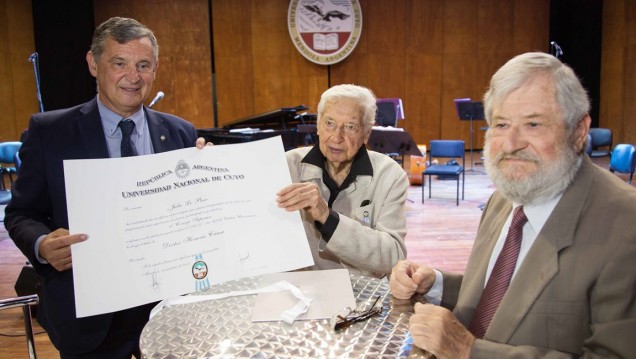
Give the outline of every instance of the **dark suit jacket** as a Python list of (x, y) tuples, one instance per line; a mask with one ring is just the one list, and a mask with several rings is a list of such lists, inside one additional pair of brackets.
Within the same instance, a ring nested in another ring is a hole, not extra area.
[[(586, 357), (636, 358), (636, 255), (636, 190), (622, 182), (618, 177), (597, 166), (584, 156), (583, 162), (573, 182), (564, 194), (547, 221), (518, 271), (500, 305), (483, 340), (476, 340), (470, 358), (533, 358), (544, 357), (557, 358)], [(451, 308), (462, 323), (468, 326), (483, 290), (487, 265), (497, 238), (513, 205), (495, 191), (484, 210), (477, 236), (462, 283), (462, 277), (444, 273), (444, 290), (442, 304)]]
[[(12, 199), (6, 210), (5, 225), (12, 239), (44, 279), (38, 311), (38, 320), (47, 331), (52, 342), (61, 351), (68, 354), (81, 353), (95, 349), (104, 339), (112, 319), (112, 313), (77, 319), (75, 315), (75, 308), (72, 270), (59, 272), (49, 265), (42, 265), (35, 256), (34, 245), (37, 238), (59, 228), (68, 228), (67, 206), (64, 181), (63, 160), (105, 158), (109, 156), (103, 128), (101, 123), (96, 98), (89, 102), (72, 108), (36, 114), (31, 118), (28, 132), (20, 151), (22, 163), (18, 179), (12, 189)], [(197, 136), (196, 129), (188, 122), (172, 115), (144, 109), (155, 154), (162, 152), (194, 146)]]

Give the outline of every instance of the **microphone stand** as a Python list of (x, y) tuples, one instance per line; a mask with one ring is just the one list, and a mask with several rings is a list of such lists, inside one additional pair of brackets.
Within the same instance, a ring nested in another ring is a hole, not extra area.
[(550, 45), (554, 50), (554, 56), (558, 59), (564, 54), (560, 46), (555, 41), (551, 41)]
[(44, 109), (41, 95), (40, 86), (39, 60), (38, 52), (34, 52), (29, 56), (28, 61), (32, 63), (33, 63), (35, 78), (37, 94), (37, 96), (39, 103), (40, 108), (40, 112), (44, 112)]

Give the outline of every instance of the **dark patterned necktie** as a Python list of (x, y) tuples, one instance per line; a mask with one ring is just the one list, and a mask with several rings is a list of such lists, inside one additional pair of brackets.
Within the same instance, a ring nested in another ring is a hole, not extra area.
[(527, 220), (522, 206), (516, 208), (513, 217), (504, 245), (497, 259), (489, 279), (474, 313), (469, 329), (476, 338), (482, 338), (487, 330), (494, 315), (507, 289), (514, 271), (520, 250), (522, 238), (522, 229)]
[(125, 119), (120, 121), (118, 125), (120, 128), (122, 133), (121, 148), (121, 157), (128, 157), (137, 155), (136, 150), (131, 140), (131, 135), (135, 127), (135, 123), (129, 119)]

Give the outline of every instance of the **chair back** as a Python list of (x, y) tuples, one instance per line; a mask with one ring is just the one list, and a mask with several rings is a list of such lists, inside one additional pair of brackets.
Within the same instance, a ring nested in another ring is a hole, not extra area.
[(22, 161), (21, 160), (19, 153), (19, 151), (15, 153), (14, 160), (15, 165), (16, 169), (16, 171), (19, 171), (21, 166)]
[(460, 158), (464, 159), (465, 155), (465, 142), (462, 140), (430, 140), (430, 152), (431, 158)]
[(10, 141), (8, 142), (0, 142), (0, 163), (9, 164), (15, 164), (15, 155), (19, 150), (23, 142), (15, 141)]
[(27, 345), (27, 349), (30, 359), (36, 359), (37, 355), (35, 345), (31, 310), (31, 306), (39, 304), (39, 298), (37, 294), (5, 299), (0, 300), (0, 310), (8, 309), (22, 306), (25, 329), (25, 333)]
[[(590, 128), (588, 133), (591, 137), (592, 149), (593, 150), (591, 156), (594, 157), (607, 156), (611, 154), (612, 142), (612, 131), (607, 128)], [(600, 147), (605, 147), (607, 150), (601, 150)]]
[(621, 173), (634, 173), (636, 162), (636, 149), (633, 145), (629, 144), (617, 144), (613, 150), (610, 159), (609, 169), (613, 172), (614, 171)]
[(424, 179), (427, 175), (429, 179), (429, 198), (431, 198), (431, 176), (436, 175), (440, 178), (448, 179), (451, 178), (456, 179), (457, 187), (456, 204), (459, 205), (459, 187), (460, 177), (462, 177), (462, 201), (464, 198), (465, 168), (465, 142), (462, 140), (430, 140), (430, 160), (432, 164), (434, 158), (461, 158), (461, 165), (456, 164), (434, 165), (428, 166), (422, 173), (422, 203), (424, 203)]
[(593, 151), (592, 144), (592, 138), (591, 134), (588, 133), (585, 147), (585, 151), (589, 157), (590, 156), (591, 156)]

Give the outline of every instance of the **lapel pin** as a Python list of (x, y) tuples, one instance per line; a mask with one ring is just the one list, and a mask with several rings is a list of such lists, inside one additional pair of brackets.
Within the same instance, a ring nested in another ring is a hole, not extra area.
[(162, 142), (166, 140), (164, 139), (166, 139), (164, 135), (161, 135), (160, 137), (160, 141), (162, 141)]

